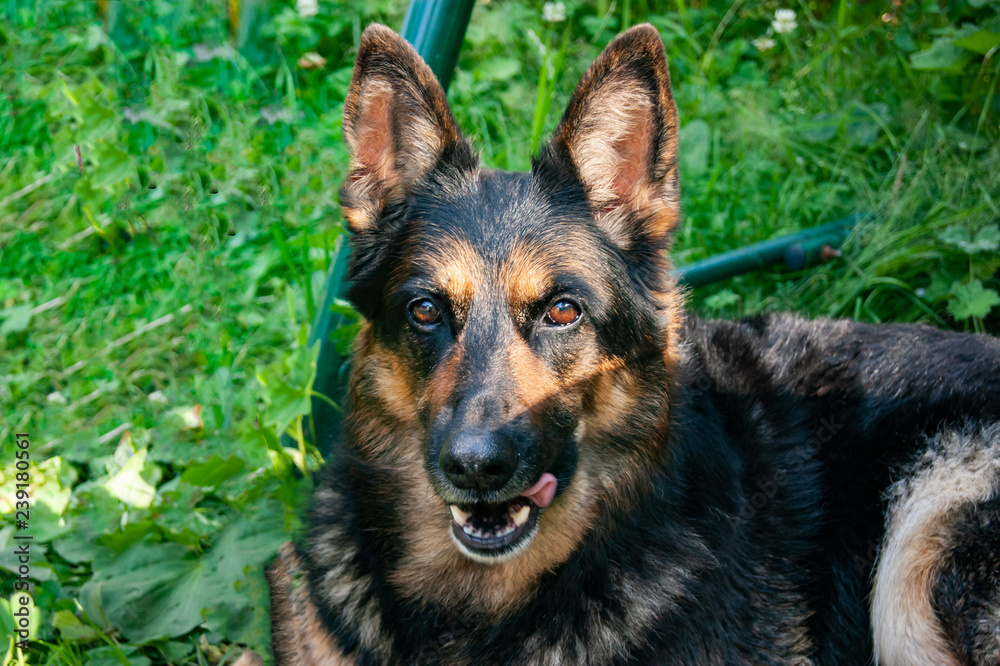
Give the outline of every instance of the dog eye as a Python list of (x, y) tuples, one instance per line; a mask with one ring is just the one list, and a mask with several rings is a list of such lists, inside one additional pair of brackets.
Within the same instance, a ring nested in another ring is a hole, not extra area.
[(568, 300), (560, 300), (550, 307), (545, 316), (544, 320), (546, 324), (557, 326), (567, 326), (575, 322), (581, 316), (581, 310), (577, 304)]
[(426, 327), (437, 324), (441, 320), (441, 315), (437, 306), (430, 299), (418, 299), (411, 302), (409, 306), (409, 313), (412, 321), (419, 326)]

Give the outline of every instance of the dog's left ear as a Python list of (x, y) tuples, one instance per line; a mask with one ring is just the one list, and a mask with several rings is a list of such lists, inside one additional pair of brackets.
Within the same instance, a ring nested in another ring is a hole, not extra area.
[(650, 24), (643, 24), (630, 29), (609, 45), (587, 71), (574, 92), (562, 120), (536, 166), (555, 167), (571, 163), (586, 192), (597, 222), (617, 245), (626, 249), (641, 241), (658, 245), (665, 243), (679, 216), (679, 189), (676, 159), (677, 139), (677, 117), (663, 45), (658, 33)]

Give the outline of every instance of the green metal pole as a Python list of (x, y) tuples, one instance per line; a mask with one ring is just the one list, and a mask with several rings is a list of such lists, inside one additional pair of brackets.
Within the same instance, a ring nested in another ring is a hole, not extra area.
[[(432, 69), (445, 91), (447, 91), (474, 5), (474, 0), (412, 0), (406, 13), (401, 35), (409, 41)], [(318, 340), (320, 346), (314, 390), (340, 404), (348, 370), (348, 361), (337, 352), (335, 344), (330, 339), (330, 334), (344, 323), (344, 317), (331, 311), (335, 299), (342, 296), (345, 288), (344, 278), (349, 260), (349, 249), (346, 237), (341, 236), (336, 247), (321, 306), (318, 310), (312, 327), (310, 345)], [(341, 414), (322, 399), (314, 398), (312, 404), (315, 443), (324, 451), (328, 450), (328, 438), (336, 436)]]
[(792, 270), (799, 270), (819, 260), (824, 244), (836, 249), (842, 244), (850, 231), (865, 214), (856, 213), (851, 216), (799, 232), (757, 243), (678, 268), (675, 272), (683, 283), (691, 287), (699, 287), (772, 264), (783, 262)]
[(445, 91), (447, 91), (474, 5), (474, 0), (412, 0), (405, 16), (401, 33), (403, 37), (413, 45), (435, 74)]

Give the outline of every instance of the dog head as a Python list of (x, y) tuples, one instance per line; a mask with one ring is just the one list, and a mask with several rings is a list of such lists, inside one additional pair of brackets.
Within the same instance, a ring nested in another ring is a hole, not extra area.
[[(473, 148), (460, 134), (443, 92), (430, 70), (410, 46), (388, 28), (375, 25), (365, 31), (344, 112), (344, 129), (354, 162), (341, 194), (353, 244), (350, 298), (368, 322), (359, 338), (351, 390), (352, 412), (348, 424), (358, 456), (396, 471), (411, 492), (400, 497), (399, 511), (412, 513), (408, 530), (420, 533), (414, 558), (430, 567), (443, 560), (476, 572), (519, 559), (518, 572), (549, 570), (568, 557), (604, 512), (625, 508), (644, 490), (655, 466), (662, 460), (680, 304), (664, 252), (678, 217), (677, 120), (662, 43), (652, 26), (636, 26), (607, 47), (580, 82), (555, 133), (527, 174), (483, 169)], [(450, 559), (443, 548), (461, 556), (464, 566)]]

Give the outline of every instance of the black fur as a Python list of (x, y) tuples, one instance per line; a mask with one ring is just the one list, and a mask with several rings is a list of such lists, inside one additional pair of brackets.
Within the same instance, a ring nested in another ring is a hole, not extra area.
[(1000, 493), (994, 493), (993, 497), (980, 505), (962, 507), (955, 518), (955, 525), (946, 562), (938, 577), (935, 594), (939, 616), (945, 629), (964, 660), (970, 664), (983, 665), (1000, 663), (1000, 574), (997, 561), (1000, 550)]

